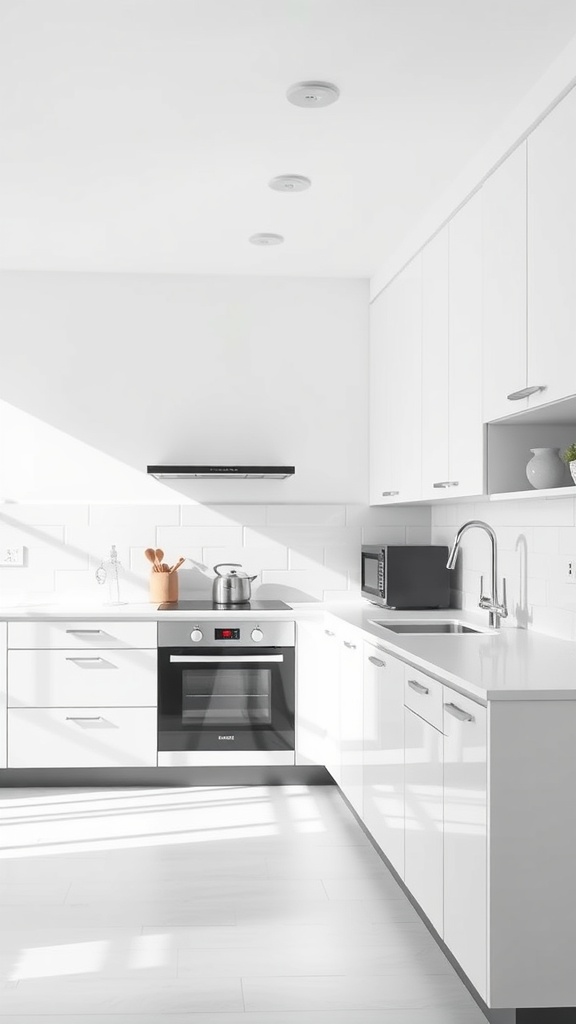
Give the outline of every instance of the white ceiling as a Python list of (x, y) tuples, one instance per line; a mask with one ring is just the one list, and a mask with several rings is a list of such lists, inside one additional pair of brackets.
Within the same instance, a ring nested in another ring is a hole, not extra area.
[[(0, 0), (0, 267), (9, 268), (212, 273), (264, 273), (368, 276), (392, 253), (404, 235), (488, 138), (576, 32), (575, 0)], [(298, 109), (284, 99), (289, 84), (306, 79), (332, 80), (342, 89), (339, 103), (321, 110)], [(268, 179), (283, 172), (310, 176), (313, 188), (295, 196), (268, 189)], [(281, 232), (287, 239), (283, 246), (262, 250), (248, 244), (247, 237), (258, 231)]]

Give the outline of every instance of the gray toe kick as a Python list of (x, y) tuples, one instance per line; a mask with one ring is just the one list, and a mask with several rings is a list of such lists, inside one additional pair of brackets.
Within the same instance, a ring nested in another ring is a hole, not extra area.
[(576, 1007), (563, 1007), (561, 1008), (528, 1008), (516, 1010), (516, 1019), (515, 1024), (576, 1024)]

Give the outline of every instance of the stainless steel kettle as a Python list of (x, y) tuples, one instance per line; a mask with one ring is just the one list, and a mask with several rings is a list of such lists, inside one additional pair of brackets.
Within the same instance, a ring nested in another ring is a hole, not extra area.
[[(216, 574), (213, 584), (213, 603), (229, 605), (250, 602), (251, 592), (251, 582), (255, 580), (258, 576), (249, 576), (243, 572), (237, 573), (235, 568), (241, 568), (240, 563), (220, 563), (213, 567)], [(220, 568), (231, 567), (231, 572), (225, 573), (219, 572)]]

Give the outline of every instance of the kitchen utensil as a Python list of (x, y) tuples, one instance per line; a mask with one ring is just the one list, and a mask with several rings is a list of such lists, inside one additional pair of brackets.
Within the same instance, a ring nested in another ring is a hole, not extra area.
[(144, 552), (146, 558), (154, 565), (156, 561), (156, 555), (154, 549), (150, 548), (146, 548)]
[[(238, 563), (220, 563), (213, 568), (216, 574), (213, 584), (213, 601), (218, 604), (228, 605), (245, 603), (250, 601), (251, 593), (251, 582), (255, 580), (257, 576), (249, 576), (243, 572), (238, 573), (234, 570), (242, 566)], [(219, 569), (226, 566), (231, 567), (231, 573), (220, 573)]]
[(181, 556), (178, 560), (169, 570), (170, 574), (171, 574), (177, 571), (180, 566), (184, 563), (185, 559), (185, 557)]
[(156, 562), (158, 571), (161, 571), (161, 565), (164, 558), (164, 551), (159, 548), (155, 550)]
[(175, 603), (178, 599), (178, 574), (167, 572), (159, 572), (152, 570), (149, 578), (150, 598), (151, 602), (159, 604), (170, 603)]

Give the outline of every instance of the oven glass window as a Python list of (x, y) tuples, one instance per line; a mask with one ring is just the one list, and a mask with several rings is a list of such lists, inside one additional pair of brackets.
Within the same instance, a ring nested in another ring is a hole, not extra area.
[(198, 666), (191, 670), (183, 670), (182, 675), (182, 724), (189, 727), (192, 723), (235, 726), (248, 725), (270, 725), (272, 720), (272, 681), (270, 667), (235, 667), (212, 669), (203, 669)]
[(372, 556), (364, 554), (363, 559), (363, 584), (373, 590), (378, 591), (378, 571), (379, 561), (377, 556)]

